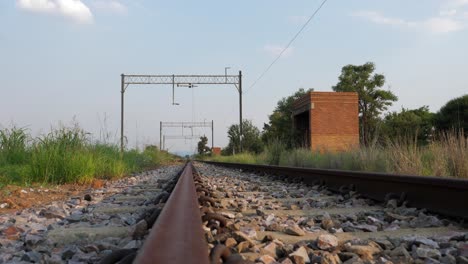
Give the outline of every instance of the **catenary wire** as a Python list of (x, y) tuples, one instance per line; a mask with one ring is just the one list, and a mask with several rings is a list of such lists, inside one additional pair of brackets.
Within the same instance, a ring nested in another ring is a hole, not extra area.
[(272, 67), (281, 57), (283, 54), (290, 46), (302, 32), (312, 20), (321, 9), (328, 0), (323, 0), (321, 4), (319, 6), (304, 24), (300, 29), (282, 50), (279, 54), (269, 65), (249, 87), (244, 93), (244, 94), (249, 92), (265, 75)]

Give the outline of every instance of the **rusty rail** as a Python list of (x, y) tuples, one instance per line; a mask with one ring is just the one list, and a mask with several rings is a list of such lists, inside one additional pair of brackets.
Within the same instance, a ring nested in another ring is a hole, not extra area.
[(330, 189), (335, 191), (352, 190), (357, 192), (366, 197), (379, 201), (384, 201), (390, 198), (396, 198), (406, 202), (408, 206), (428, 209), (427, 210), (449, 216), (468, 218), (468, 181), (459, 179), (421, 176), (403, 175), (399, 175), (380, 173), (332, 170), (276, 166), (230, 163), (203, 161), (209, 164), (217, 165), (257, 172), (266, 173), (293, 180), (300, 180), (308, 184), (317, 184), (324, 185)]
[(209, 264), (208, 251), (208, 247), (205, 239), (196, 191), (193, 176), (193, 166), (190, 161), (185, 167), (176, 185), (143, 246), (136, 258), (134, 263), (169, 263), (176, 264), (181, 263), (188, 264), (192, 263), (203, 264)]

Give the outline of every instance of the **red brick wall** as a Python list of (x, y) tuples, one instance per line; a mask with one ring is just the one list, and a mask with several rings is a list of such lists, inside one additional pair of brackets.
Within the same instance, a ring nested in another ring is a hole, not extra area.
[(357, 93), (349, 92), (310, 92), (311, 107), (310, 112), (311, 149), (323, 151), (342, 151), (359, 146), (359, 130), (358, 107), (358, 97)]
[(221, 148), (219, 147), (213, 147), (212, 149), (212, 153), (215, 155), (221, 155)]

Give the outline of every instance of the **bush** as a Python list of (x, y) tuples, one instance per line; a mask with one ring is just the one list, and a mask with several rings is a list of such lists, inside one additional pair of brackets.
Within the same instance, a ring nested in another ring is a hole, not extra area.
[(279, 165), (280, 163), (282, 154), (286, 151), (286, 145), (281, 142), (280, 140), (276, 139), (274, 139), (268, 143), (266, 147), (265, 152), (266, 163), (270, 165)]

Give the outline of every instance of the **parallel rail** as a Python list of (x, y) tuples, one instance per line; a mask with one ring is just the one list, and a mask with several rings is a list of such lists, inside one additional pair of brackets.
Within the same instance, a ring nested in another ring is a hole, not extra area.
[(294, 180), (300, 180), (308, 184), (319, 184), (324, 185), (333, 191), (354, 190), (366, 197), (379, 201), (384, 201), (390, 198), (397, 198), (406, 201), (408, 206), (427, 209), (427, 210), (449, 216), (457, 217), (468, 218), (468, 181), (459, 179), (434, 177), (403, 175), (399, 175), (380, 173), (317, 169), (292, 167), (275, 166), (202, 161), (210, 164), (262, 173), (266, 173)]

